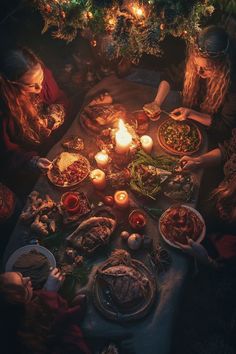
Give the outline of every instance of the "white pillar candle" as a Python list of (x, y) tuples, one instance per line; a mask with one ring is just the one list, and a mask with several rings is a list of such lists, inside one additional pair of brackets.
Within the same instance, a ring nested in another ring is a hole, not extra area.
[(95, 188), (101, 190), (105, 188), (106, 186), (106, 180), (105, 173), (103, 171), (99, 169), (94, 169), (96, 170), (91, 171), (90, 176), (91, 181)]
[(114, 195), (114, 201), (116, 206), (122, 209), (126, 208), (128, 207), (130, 203), (128, 193), (125, 191), (117, 191)]
[(108, 165), (109, 157), (105, 150), (103, 150), (99, 152), (95, 155), (95, 159), (97, 164), (99, 168), (104, 168)]
[(153, 141), (151, 137), (147, 135), (145, 135), (140, 138), (140, 139), (143, 150), (147, 153), (151, 153), (151, 151), (153, 147)]
[(115, 148), (117, 153), (122, 154), (128, 152), (130, 148), (132, 141), (132, 135), (130, 134), (125, 126), (124, 122), (120, 119), (119, 122), (119, 128), (117, 132), (115, 134), (115, 140), (116, 148)]

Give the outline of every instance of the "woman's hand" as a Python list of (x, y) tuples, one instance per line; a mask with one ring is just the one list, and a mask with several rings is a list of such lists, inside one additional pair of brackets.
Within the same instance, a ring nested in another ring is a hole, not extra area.
[(47, 171), (51, 168), (52, 164), (52, 162), (46, 158), (39, 158), (37, 161), (36, 165), (39, 170), (43, 173), (47, 173)]
[(188, 242), (187, 245), (177, 242), (175, 242), (176, 245), (180, 247), (183, 252), (187, 254), (196, 258), (200, 263), (205, 264), (209, 264), (210, 262), (210, 260), (207, 252), (205, 248), (200, 244), (195, 242), (191, 239), (188, 238)]
[(191, 112), (191, 109), (182, 107), (180, 107), (178, 108), (173, 110), (170, 114), (171, 118), (173, 118), (175, 120), (179, 121), (183, 121), (187, 119), (187, 117), (188, 119)]
[(183, 156), (180, 160), (181, 171), (182, 170), (192, 170), (197, 169), (202, 167), (203, 163), (201, 156), (197, 157)]
[(44, 286), (44, 289), (48, 291), (52, 291), (57, 292), (60, 288), (63, 282), (65, 277), (62, 275), (58, 269), (59, 268), (54, 268), (49, 275), (47, 280)]

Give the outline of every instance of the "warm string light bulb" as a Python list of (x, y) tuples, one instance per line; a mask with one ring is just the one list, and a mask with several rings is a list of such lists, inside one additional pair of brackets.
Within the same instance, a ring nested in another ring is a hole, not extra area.
[(92, 12), (89, 11), (85, 11), (83, 14), (84, 18), (87, 20), (89, 20), (93, 18), (93, 16)]
[(92, 47), (96, 47), (97, 45), (97, 41), (94, 39), (90, 41), (90, 43)]
[(132, 8), (133, 12), (135, 16), (140, 18), (143, 17), (144, 17), (145, 13), (144, 15), (144, 11), (141, 7), (134, 5)]
[(111, 31), (115, 29), (116, 23), (116, 19), (113, 17), (108, 17), (107, 20), (107, 30), (110, 30)]

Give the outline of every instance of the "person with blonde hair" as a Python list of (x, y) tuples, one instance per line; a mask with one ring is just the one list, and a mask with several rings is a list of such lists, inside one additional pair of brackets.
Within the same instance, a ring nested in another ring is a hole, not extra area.
[[(202, 30), (198, 35), (194, 43), (189, 45), (187, 55), (184, 76), (182, 91), (182, 102), (183, 106), (175, 109), (171, 113), (171, 117), (178, 121), (182, 121), (190, 119), (199, 123), (206, 127), (209, 131), (211, 137), (218, 141), (222, 141), (231, 135), (232, 128), (236, 127), (236, 85), (235, 74), (233, 70), (233, 60), (232, 45), (228, 36), (224, 29), (216, 26), (209, 26)], [(156, 115), (161, 114), (161, 107), (171, 88), (171, 80), (164, 76), (160, 84), (154, 101), (156, 104)]]

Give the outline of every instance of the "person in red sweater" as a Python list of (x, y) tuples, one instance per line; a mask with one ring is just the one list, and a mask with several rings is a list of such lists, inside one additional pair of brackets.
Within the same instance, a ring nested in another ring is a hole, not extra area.
[[(39, 290), (33, 290), (30, 278), (16, 272), (7, 272), (0, 275), (0, 296), (2, 308), (1, 311), (1, 335), (5, 334), (1, 342), (4, 340), (8, 342), (5, 347), (5, 353), (31, 354), (90, 354), (91, 352), (88, 345), (85, 340), (79, 325), (84, 313), (85, 308), (82, 296), (74, 307), (69, 308), (66, 300), (57, 293), (64, 279), (58, 268), (54, 268), (51, 272), (43, 288)], [(14, 340), (16, 334), (15, 344), (17, 343), (16, 348), (12, 347)]]
[(43, 157), (47, 152), (55, 143), (59, 135), (58, 133), (70, 111), (70, 103), (63, 91), (58, 86), (51, 72), (33, 52), (26, 48), (19, 48), (8, 52), (1, 58), (0, 67), (0, 146), (1, 180), (7, 182), (7, 184), (14, 188), (17, 178), (21, 183), (24, 178), (19, 178), (23, 171), (27, 173), (29, 167), (43, 171), (47, 171), (51, 164), (49, 160)]

